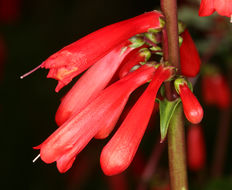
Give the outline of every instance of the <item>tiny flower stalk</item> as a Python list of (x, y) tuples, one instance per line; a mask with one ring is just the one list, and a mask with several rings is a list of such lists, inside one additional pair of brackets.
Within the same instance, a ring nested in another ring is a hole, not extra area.
[(191, 125), (193, 126), (189, 126), (187, 134), (187, 157), (188, 165), (189, 169), (193, 171), (197, 171), (203, 169), (205, 165), (206, 157), (206, 153), (205, 142), (202, 127), (199, 125)]
[(58, 80), (58, 84), (56, 88), (57, 93), (62, 87), (66, 85), (76, 76), (88, 68), (105, 55), (114, 47), (119, 44), (133, 36), (140, 33), (146, 32), (149, 28), (157, 29), (162, 27), (162, 23), (160, 21), (161, 13), (157, 11), (151, 11), (130, 19), (123, 21), (107, 26), (92, 33), (69, 45), (65, 47), (56, 53), (51, 56), (45, 61), (41, 65), (42, 68), (50, 69), (47, 78), (53, 78)]
[(185, 29), (181, 36), (183, 40), (183, 41), (180, 47), (180, 61), (181, 71), (182, 75), (189, 77), (194, 77), (199, 73), (201, 64), (201, 61), (196, 47), (187, 29)]
[(78, 114), (70, 118), (62, 125), (40, 145), (34, 148), (36, 149), (40, 149), (40, 155), (42, 160), (47, 163), (57, 162), (57, 166), (58, 170), (62, 173), (66, 172), (72, 165), (77, 155), (88, 143), (96, 134), (103, 126), (110, 125), (114, 125), (119, 117), (130, 95), (136, 88), (150, 80), (154, 74), (155, 68), (145, 65), (140, 68), (131, 74), (116, 82), (104, 90), (90, 103)]
[(154, 107), (156, 95), (160, 86), (163, 82), (171, 77), (173, 73), (173, 67), (165, 67), (161, 64), (157, 69), (149, 85), (145, 91), (139, 99), (132, 108), (125, 119), (122, 124), (111, 139), (103, 149), (100, 157), (100, 161), (103, 172), (107, 175), (115, 175), (122, 172), (129, 166), (132, 161), (140, 143), (145, 131)]
[[(132, 52), (133, 48), (127, 47), (130, 43), (127, 39), (126, 41), (118, 45), (105, 56), (98, 61), (90, 68), (83, 75), (76, 83), (72, 88), (65, 96), (62, 100), (60, 105), (56, 113), (55, 119), (57, 124), (60, 126), (68, 119), (72, 116), (78, 113), (106, 87), (112, 78), (114, 74), (121, 64), (124, 59), (128, 54)], [(127, 49), (122, 53), (121, 52), (124, 47)], [(140, 49), (135, 49), (134, 52), (135, 53)]]
[[(232, 19), (232, 1), (230, 0), (201, 0), (201, 2), (199, 12), (199, 16), (209, 16), (215, 12), (216, 10), (219, 15), (230, 17)], [(230, 21), (232, 22), (232, 20)]]
[(203, 110), (200, 104), (197, 99), (189, 88), (186, 80), (182, 78), (177, 78), (174, 83), (176, 91), (180, 96), (183, 106), (184, 113), (186, 117), (191, 123), (196, 124), (200, 123), (203, 117)]

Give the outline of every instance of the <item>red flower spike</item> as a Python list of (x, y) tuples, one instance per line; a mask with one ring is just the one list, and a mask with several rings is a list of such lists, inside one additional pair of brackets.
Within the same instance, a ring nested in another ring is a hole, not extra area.
[(154, 67), (143, 66), (130, 75), (115, 83), (104, 90), (89, 104), (78, 114), (69, 119), (61, 126), (40, 145), (34, 149), (40, 149), (40, 155), (42, 160), (47, 163), (57, 162), (57, 166), (58, 170), (62, 173), (66, 172), (72, 165), (77, 155), (88, 143), (101, 128), (106, 125), (114, 125), (128, 99), (128, 98), (132, 91), (152, 78), (155, 70)]
[(119, 73), (119, 77), (120, 79), (127, 75), (134, 66), (139, 64), (141, 62), (145, 62), (146, 58), (146, 54), (143, 53), (143, 51), (141, 52), (135, 52), (132, 54), (131, 54), (123, 61), (122, 66), (120, 69)]
[(203, 99), (207, 105), (215, 105), (222, 109), (228, 108), (230, 106), (231, 100), (231, 92), (228, 84), (224, 76), (218, 73), (219, 74), (207, 75), (203, 76), (202, 81), (202, 91)]
[[(122, 49), (130, 44), (128, 40), (117, 46), (105, 56), (98, 61), (87, 71), (83, 75), (76, 83), (72, 88), (65, 96), (62, 100), (55, 117), (56, 122), (59, 126), (63, 124), (67, 119), (74, 115), (78, 113), (105, 88), (110, 81), (116, 71), (121, 64), (126, 55), (132, 51), (132, 48), (128, 47), (122, 54)], [(136, 48), (135, 52), (139, 51)]]
[(120, 173), (124, 171), (130, 164), (137, 150), (145, 131), (151, 115), (153, 110), (156, 96), (158, 90), (163, 81), (169, 79), (172, 75), (172, 69), (168, 68), (164, 68), (164, 66), (160, 65), (155, 72), (155, 73), (151, 82), (145, 91), (136, 103), (128, 114), (124, 121), (117, 131), (111, 139), (103, 149), (100, 157), (100, 161), (103, 172), (107, 175), (115, 175)]
[(206, 151), (204, 137), (203, 132), (201, 126), (195, 125), (197, 126), (190, 126), (188, 130), (187, 137), (187, 154), (188, 166), (190, 170), (197, 171), (201, 169), (205, 166), (206, 155)]
[(232, 16), (232, 1), (230, 0), (201, 0), (201, 2), (199, 12), (199, 16), (207, 16), (211, 15), (214, 11), (217, 11), (219, 15), (230, 17)]
[(48, 58), (41, 66), (42, 68), (51, 69), (47, 77), (49, 78), (53, 78), (59, 81), (55, 91), (58, 92), (62, 87), (66, 85), (76, 76), (85, 70), (92, 65), (102, 57), (108, 53), (112, 48), (133, 36), (137, 34), (142, 33), (147, 31), (151, 28), (157, 29), (162, 27), (160, 20), (161, 13), (157, 11), (151, 11), (130, 19), (123, 21), (107, 26), (92, 33), (69, 45), (65, 47), (59, 51)]
[(200, 104), (197, 99), (189, 88), (186, 81), (185, 82), (183, 78), (180, 78), (175, 80), (175, 87), (177, 91), (180, 96), (183, 106), (184, 113), (186, 117), (191, 123), (196, 124), (200, 123), (203, 117), (203, 110)]
[(185, 76), (190, 77), (194, 77), (199, 73), (201, 64), (201, 61), (196, 47), (187, 29), (185, 29), (185, 30), (181, 35), (181, 36), (183, 39), (183, 41), (180, 47), (180, 55), (181, 73)]

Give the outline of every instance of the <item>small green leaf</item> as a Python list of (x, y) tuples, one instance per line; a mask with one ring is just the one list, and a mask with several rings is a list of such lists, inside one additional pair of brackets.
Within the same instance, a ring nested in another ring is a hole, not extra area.
[(167, 134), (168, 129), (170, 121), (177, 106), (181, 101), (181, 99), (179, 98), (174, 101), (169, 101), (166, 99), (163, 100), (159, 102), (160, 118), (160, 128), (161, 138), (161, 142), (163, 142)]

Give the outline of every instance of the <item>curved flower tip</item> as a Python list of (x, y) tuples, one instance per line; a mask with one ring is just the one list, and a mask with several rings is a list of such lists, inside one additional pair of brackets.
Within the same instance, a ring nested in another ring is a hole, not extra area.
[(107, 26), (92, 33), (69, 45), (65, 47), (56, 53), (51, 56), (43, 63), (42, 67), (48, 69), (52, 70), (47, 77), (57, 79), (59, 83), (55, 91), (58, 91), (64, 86), (70, 82), (73, 78), (79, 74), (84, 71), (108, 53), (112, 48), (133, 36), (137, 34), (146, 32), (150, 29), (158, 29), (163, 27), (163, 24), (160, 18), (163, 15), (157, 11), (151, 11), (127, 20), (123, 21)]

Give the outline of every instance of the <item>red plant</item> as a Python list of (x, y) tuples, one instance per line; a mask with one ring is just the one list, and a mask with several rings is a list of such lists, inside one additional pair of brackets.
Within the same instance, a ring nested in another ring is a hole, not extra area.
[(186, 81), (182, 78), (175, 80), (175, 87), (180, 96), (183, 106), (184, 113), (186, 117), (191, 123), (196, 124), (200, 123), (203, 117), (203, 110), (200, 104), (197, 99), (189, 88)]
[(208, 105), (215, 105), (222, 109), (228, 108), (230, 106), (231, 100), (231, 92), (228, 84), (224, 76), (219, 73), (215, 73), (217, 74), (208, 75), (204, 75), (202, 79), (202, 94), (204, 102)]
[(90, 103), (78, 114), (70, 118), (62, 125), (49, 137), (40, 145), (34, 148), (36, 149), (40, 149), (40, 155), (42, 160), (47, 163), (57, 162), (57, 166), (58, 170), (62, 173), (67, 171), (72, 165), (77, 155), (88, 143), (96, 134), (102, 127), (111, 128), (114, 126), (122, 111), (127, 101), (130, 94), (134, 90), (139, 86), (145, 83), (152, 78), (152, 77), (156, 68), (145, 65), (140, 68), (129, 75), (118, 81), (110, 86), (104, 90)]
[(146, 129), (148, 123), (153, 110), (156, 96), (158, 90), (161, 84), (172, 76), (172, 69), (160, 65), (156, 71), (151, 82), (145, 91), (130, 111), (120, 127), (111, 139), (103, 149), (100, 157), (100, 161), (103, 172), (107, 175), (114, 175), (120, 173), (126, 169), (131, 163)]
[(181, 35), (181, 36), (183, 39), (183, 41), (180, 47), (180, 57), (181, 73), (185, 76), (190, 77), (194, 77), (199, 73), (201, 64), (201, 61), (196, 47), (187, 29), (185, 29), (185, 30)]
[(224, 16), (231, 17), (232, 13), (232, 1), (230, 0), (201, 0), (201, 2), (199, 12), (199, 16), (208, 16), (215, 12), (216, 10), (220, 15)]
[(139, 33), (147, 32), (151, 28), (155, 29), (163, 27), (160, 21), (161, 12), (156, 11), (151, 11), (130, 19), (123, 21), (107, 26), (92, 33), (69, 45), (65, 47), (56, 53), (51, 56), (45, 61), (44, 61), (40, 67), (45, 68), (50, 70), (47, 76), (49, 78), (53, 78), (59, 81), (55, 91), (58, 92), (62, 87), (66, 85), (76, 76), (88, 68), (101, 58), (107, 54), (112, 48), (133, 36)]
[(197, 171), (201, 169), (205, 166), (206, 157), (206, 153), (205, 142), (202, 127), (199, 125), (193, 125), (188, 128), (187, 139), (187, 154), (188, 166), (190, 170)]

